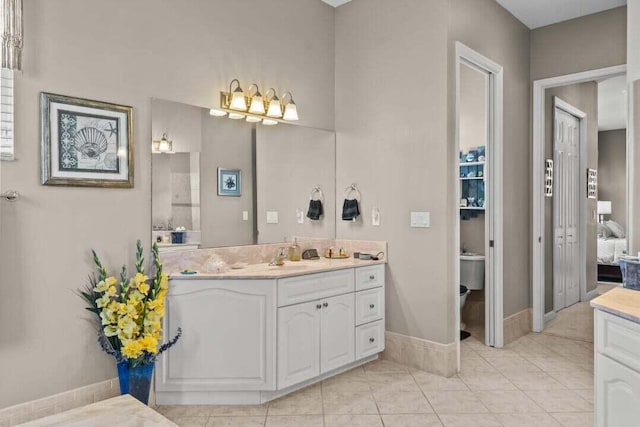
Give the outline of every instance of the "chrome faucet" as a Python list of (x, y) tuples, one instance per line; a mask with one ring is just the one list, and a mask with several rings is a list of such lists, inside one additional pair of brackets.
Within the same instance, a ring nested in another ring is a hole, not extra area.
[(269, 266), (280, 266), (284, 265), (284, 260), (287, 259), (288, 255), (288, 248), (284, 247), (280, 247), (276, 255), (273, 260), (269, 263)]

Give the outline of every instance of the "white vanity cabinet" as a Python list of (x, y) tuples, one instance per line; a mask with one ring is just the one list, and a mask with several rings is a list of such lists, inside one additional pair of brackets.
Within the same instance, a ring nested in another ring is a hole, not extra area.
[(370, 264), (294, 276), (269, 279), (195, 278), (177, 278), (171, 280), (167, 297), (164, 329), (168, 339), (181, 326), (183, 334), (178, 344), (158, 359), (156, 374), (156, 404), (256, 404), (271, 400), (298, 388), (375, 359), (384, 348), (384, 264)]
[(640, 415), (640, 325), (631, 321), (600, 310), (595, 310), (595, 409), (596, 427), (630, 427), (639, 425)]

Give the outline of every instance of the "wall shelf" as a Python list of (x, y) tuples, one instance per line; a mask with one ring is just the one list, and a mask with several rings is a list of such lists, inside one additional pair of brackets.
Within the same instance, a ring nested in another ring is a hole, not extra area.
[(483, 211), (486, 209), (483, 207), (460, 207), (460, 210), (470, 210), (479, 211)]

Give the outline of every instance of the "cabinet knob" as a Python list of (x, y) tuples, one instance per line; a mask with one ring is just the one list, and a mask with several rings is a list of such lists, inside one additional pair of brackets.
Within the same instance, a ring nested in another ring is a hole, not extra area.
[(374, 280), (375, 278), (375, 276), (374, 275), (370, 275), (369, 278), (370, 280)]
[(317, 304), (316, 307), (318, 310), (322, 308), (322, 305), (321, 304)]
[(325, 302), (321, 305), (324, 307), (328, 307), (328, 302)]
[(370, 304), (369, 307), (370, 309), (374, 309), (375, 307), (375, 305), (374, 304)]
[(375, 338), (370, 338), (369, 341), (371, 343), (375, 342)]

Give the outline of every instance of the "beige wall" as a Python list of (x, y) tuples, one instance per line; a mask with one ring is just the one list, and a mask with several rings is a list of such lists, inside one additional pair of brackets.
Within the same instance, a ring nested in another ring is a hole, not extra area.
[[(545, 95), (545, 159), (553, 159), (553, 97), (557, 96), (587, 114), (587, 132), (586, 167), (598, 170), (598, 157), (597, 104), (598, 89), (596, 81), (564, 86), (546, 90)], [(585, 194), (580, 196), (586, 198), (586, 219), (587, 223), (586, 230), (587, 262), (586, 266), (587, 292), (597, 287), (597, 267), (596, 226), (597, 222), (594, 218), (594, 214), (597, 204), (595, 199), (587, 199)], [(547, 244), (545, 250), (545, 313), (553, 310), (553, 244)], [(545, 238), (547, 242), (553, 242), (553, 206), (555, 195), (550, 198), (545, 198)]]
[[(504, 103), (503, 152), (503, 227), (504, 241), (503, 245), (504, 261), (503, 275), (504, 281), (504, 318), (530, 307), (530, 178), (530, 167), (529, 128), (531, 96), (529, 86), (529, 30), (495, 2), (488, 0), (449, 0), (449, 76), (454, 75), (454, 42), (458, 40), (504, 67)], [(454, 124), (454, 82), (450, 78), (448, 86), (449, 93), (448, 100), (449, 122), (448, 145), (453, 148)], [(450, 150), (448, 164), (454, 164), (457, 154)], [(455, 218), (453, 212), (448, 218)]]
[(531, 79), (535, 80), (617, 65), (626, 63), (626, 52), (627, 22), (626, 7), (622, 7), (539, 28), (531, 31)]
[[(383, 0), (355, 0), (336, 9), (335, 18), (336, 40), (336, 114), (337, 162), (336, 185), (340, 199), (345, 186), (356, 182), (362, 194), (361, 217), (355, 222), (342, 222), (339, 208), (337, 214), (337, 237), (343, 239), (388, 240), (389, 259), (386, 287), (386, 329), (394, 332), (444, 343), (453, 341), (452, 290), (451, 276), (447, 270), (449, 241), (452, 235), (446, 205), (449, 201), (446, 189), (448, 176), (453, 164), (447, 164), (447, 92), (447, 0), (408, 0), (400, 3)], [(409, 228), (410, 211), (431, 211), (431, 228)], [(374, 206), (380, 209), (380, 227), (371, 226), (371, 211)]]
[[(150, 169), (151, 120), (150, 99), (155, 97), (209, 107), (218, 104), (218, 93), (236, 76), (246, 85), (255, 80), (263, 86), (292, 91), (297, 102), (302, 124), (333, 129), (334, 111), (334, 10), (318, 0), (274, 0), (270, 2), (194, 0), (187, 3), (166, 1), (32, 0), (24, 3), (25, 31), (24, 73), (16, 77), (16, 162), (2, 164), (2, 184), (21, 191), (24, 199), (14, 204), (2, 203), (0, 253), (0, 323), (6, 326), (0, 329), (0, 408), (114, 377), (114, 360), (100, 351), (91, 325), (87, 323), (82, 301), (72, 291), (83, 285), (92, 268), (89, 249), (96, 248), (110, 269), (133, 259), (136, 238), (148, 242), (151, 234)], [(130, 105), (134, 108), (135, 187), (131, 189), (72, 188), (40, 186), (39, 177), (38, 93), (44, 91)], [(243, 31), (239, 32), (233, 17), (242, 17)]]
[(627, 22), (628, 26), (627, 31), (628, 37), (627, 41), (628, 71), (628, 81), (631, 82), (640, 79), (640, 0), (627, 0), (627, 5), (628, 11)]
[(606, 131), (598, 132), (598, 200), (608, 200), (612, 202), (612, 215), (606, 217), (611, 219), (621, 224), (626, 230), (626, 215), (627, 211), (626, 194), (626, 129)]
[[(632, 100), (630, 104), (633, 114), (629, 116), (629, 128), (630, 134), (628, 137), (631, 144), (635, 147), (640, 147), (640, 0), (628, 0), (628, 43), (627, 47), (628, 61), (627, 77), (629, 84), (629, 94)], [(633, 220), (631, 226), (632, 235), (630, 239), (631, 243), (630, 254), (637, 254), (640, 248), (640, 199), (637, 195), (640, 184), (640, 171), (635, 170), (630, 172), (630, 182), (632, 182), (633, 191), (630, 195), (629, 202), (632, 208), (632, 215)], [(634, 148), (633, 153), (633, 162), (635, 165), (640, 164), (640, 149)]]

